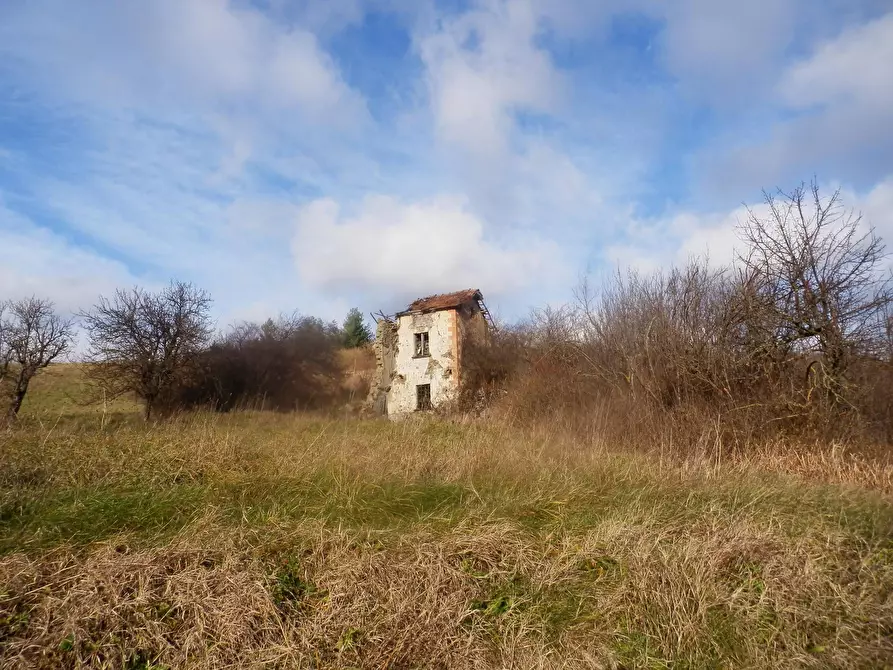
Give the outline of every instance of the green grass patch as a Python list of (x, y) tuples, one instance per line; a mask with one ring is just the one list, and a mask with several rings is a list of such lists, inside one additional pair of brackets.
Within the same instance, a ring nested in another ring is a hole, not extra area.
[(20, 483), (0, 498), (0, 549), (7, 552), (18, 547), (47, 547), (65, 543), (86, 544), (127, 532), (143, 542), (163, 541), (205, 512), (224, 524), (254, 527), (298, 525), (305, 520), (321, 521), (331, 527), (378, 530), (448, 529), (463, 523), (506, 521), (533, 535), (581, 533), (619, 519), (630, 525), (706, 526), (738, 520), (785, 529), (792, 537), (814, 534), (820, 529), (844, 533), (871, 545), (893, 536), (893, 508), (882, 500), (812, 491), (799, 496), (790, 491), (755, 487), (749, 494), (743, 485), (733, 492), (719, 488), (699, 490), (689, 485), (687, 494), (680, 485), (638, 487), (621, 481), (612, 489), (605, 486), (562, 486), (560, 482), (517, 485), (489, 481), (464, 485), (446, 482), (388, 480), (380, 483), (343, 477), (328, 471), (293, 479), (245, 479), (233, 482), (193, 481), (194, 477), (160, 478), (140, 483), (138, 478), (86, 487), (57, 488), (42, 484), (41, 470), (16, 475)]
[(202, 509), (206, 498), (206, 489), (184, 486), (170, 489), (137, 489), (95, 488), (72, 490), (18, 498), (14, 496), (7, 496), (0, 506), (0, 551), (6, 552), (27, 547), (44, 548), (60, 544), (86, 544), (105, 540), (118, 534), (127, 533), (142, 538), (160, 542), (168, 538), (193, 520)]

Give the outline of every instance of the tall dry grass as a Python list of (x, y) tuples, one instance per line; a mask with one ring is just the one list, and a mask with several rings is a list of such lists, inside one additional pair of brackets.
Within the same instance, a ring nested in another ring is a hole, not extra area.
[(63, 416), (50, 423), (31, 418), (3, 434), (0, 582), (0, 663), (4, 667), (406, 667), (881, 667), (893, 659), (893, 520), (888, 471), (879, 478), (841, 452), (827, 452), (823, 461), (790, 462), (801, 477), (774, 472), (778, 450), (748, 460), (675, 459), (632, 453), (546, 426), (533, 431), (502, 424), (339, 420), (267, 413), (191, 414), (163, 424), (146, 425), (129, 417)]

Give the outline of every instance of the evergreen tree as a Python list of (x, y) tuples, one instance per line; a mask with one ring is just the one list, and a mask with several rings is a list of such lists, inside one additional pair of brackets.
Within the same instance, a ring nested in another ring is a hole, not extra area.
[(362, 314), (358, 308), (352, 308), (348, 313), (343, 326), (343, 338), (344, 346), (348, 348), (355, 348), (367, 343), (372, 340), (372, 335), (368, 327), (365, 322)]

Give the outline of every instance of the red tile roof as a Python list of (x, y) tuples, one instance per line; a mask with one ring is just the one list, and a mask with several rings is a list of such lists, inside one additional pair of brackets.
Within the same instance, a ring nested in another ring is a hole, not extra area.
[(423, 312), (436, 311), (448, 309), (454, 309), (468, 302), (481, 298), (481, 292), (477, 289), (468, 289), (451, 293), (434, 295), (418, 299), (412, 302), (404, 313), (417, 312)]

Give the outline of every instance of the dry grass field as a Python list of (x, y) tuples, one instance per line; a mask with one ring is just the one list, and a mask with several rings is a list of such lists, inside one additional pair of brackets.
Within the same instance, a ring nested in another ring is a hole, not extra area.
[(0, 433), (0, 662), (3, 668), (590, 668), (893, 668), (893, 467), (830, 448), (804, 454), (779, 447), (733, 460), (705, 457), (687, 461), (618, 452), (609, 445), (566, 437), (558, 428), (522, 431), (509, 425), (422, 420), (403, 423), (274, 413), (189, 414), (165, 423), (145, 424), (129, 403), (84, 404), (77, 368), (58, 366), (40, 377), (18, 423)]

